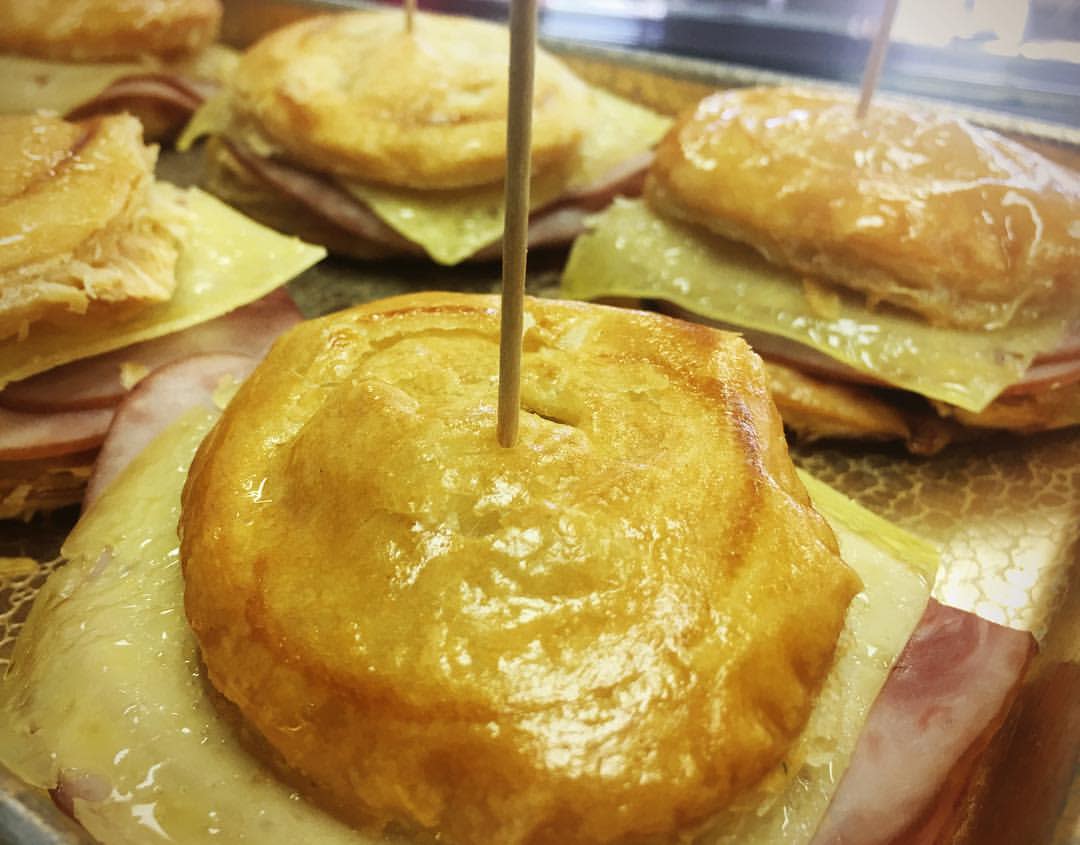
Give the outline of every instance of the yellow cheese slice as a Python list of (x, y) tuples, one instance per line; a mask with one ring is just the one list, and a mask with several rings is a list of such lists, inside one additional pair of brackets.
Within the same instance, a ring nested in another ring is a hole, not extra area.
[[(196, 643), (185, 620), (176, 528), (185, 469), (215, 416), (196, 410), (153, 443), (86, 514), (63, 547), (69, 563), (50, 578), (39, 595), (17, 643), (11, 671), (0, 687), (0, 761), (29, 783), (51, 788), (62, 771), (96, 799), (76, 801), (76, 815), (96, 839), (114, 843), (142, 841), (151, 832), (187, 845), (246, 841), (266, 843), (318, 842), (327, 845), (383, 841), (348, 828), (301, 799), (252, 756), (209, 697)], [(760, 806), (720, 819), (703, 842), (807, 843), (843, 770), (868, 709), (922, 611), (928, 595), (934, 554), (922, 543), (870, 516), (841, 496), (808, 479), (810, 490), (839, 535), (842, 553), (865, 582), (849, 613), (834, 666), (809, 725), (782, 768), (751, 796)]]
[[(18, 667), (0, 686), (0, 759), (30, 783), (54, 786), (61, 771), (90, 789), (108, 783), (102, 801), (76, 801), (77, 817), (97, 840), (109, 843), (136, 843), (158, 838), (187, 844), (231, 842), (289, 843), (314, 842), (329, 844), (370, 842), (302, 800), (246, 751), (207, 694), (195, 643), (184, 616), (176, 532), (180, 492), (192, 454), (215, 418), (210, 412), (196, 411), (153, 443), (105, 493), (71, 534), (62, 553), (71, 561), (52, 576), (36, 600), (15, 650)], [(40, 718), (41, 733), (29, 726)]]
[(938, 553), (932, 545), (875, 515), (801, 470), (800, 476), (818, 510), (827, 519), (836, 534), (844, 560), (858, 573), (865, 586), (852, 602), (838, 645), (838, 655), (803, 733), (776, 771), (716, 822), (701, 841), (721, 845), (785, 845), (810, 842), (845, 771), (868, 713), (890, 670), (924, 610), (938, 567)]
[(187, 152), (198, 140), (211, 135), (224, 134), (234, 119), (228, 94), (222, 91), (208, 97), (192, 116), (177, 139), (176, 147), (179, 152)]
[(188, 196), (193, 221), (186, 235), (177, 267), (177, 289), (169, 301), (143, 309), (123, 320), (79, 320), (63, 326), (36, 324), (24, 340), (13, 337), (0, 341), (0, 386), (69, 362), (168, 334), (217, 317), (267, 294), (324, 257), (326, 251), (255, 223), (199, 189), (191, 189)]
[(52, 60), (43, 60), (11, 55), (0, 55), (0, 113), (16, 113), (48, 110), (63, 114), (95, 96), (120, 77), (151, 71), (158, 66), (149, 60), (141, 62), (68, 63)]
[[(421, 246), (437, 263), (455, 265), (502, 237), (505, 211), (504, 187), (501, 183), (476, 188), (451, 191), (412, 191), (339, 179), (343, 188), (366, 204), (386, 223), (405, 237)], [(594, 185), (623, 163), (651, 149), (669, 128), (670, 119), (598, 89), (592, 89), (592, 104), (577, 153), (566, 168), (539, 174), (532, 179), (529, 202), (534, 210), (544, 207), (566, 193)]]
[(872, 309), (854, 296), (834, 296), (822, 304), (819, 286), (809, 285), (798, 274), (770, 264), (748, 247), (702, 234), (689, 226), (659, 217), (642, 201), (621, 200), (594, 219), (591, 231), (576, 241), (562, 279), (563, 293), (570, 298), (632, 297), (667, 300), (703, 317), (792, 339), (888, 383), (976, 412), (986, 407), (1002, 390), (1019, 379), (1036, 355), (1054, 349), (1065, 335), (1067, 319), (1062, 316), (1025, 320), (998, 331), (962, 331), (937, 327), (898, 312)]

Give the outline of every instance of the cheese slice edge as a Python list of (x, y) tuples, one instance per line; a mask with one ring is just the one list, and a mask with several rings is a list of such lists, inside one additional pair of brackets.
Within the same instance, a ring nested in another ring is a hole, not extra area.
[(799, 274), (770, 264), (750, 248), (708, 235), (690, 226), (660, 217), (641, 200), (620, 200), (593, 219), (590, 231), (576, 240), (562, 278), (562, 294), (577, 299), (624, 297), (666, 300), (702, 317), (795, 340), (851, 367), (899, 387), (978, 413), (1008, 386), (1018, 381), (1036, 356), (1056, 348), (1066, 333), (1067, 317), (1052, 316), (1026, 320), (997, 331), (965, 331), (939, 327), (900, 312), (871, 308), (854, 296), (837, 295), (826, 314), (819, 303), (820, 285), (807, 285)]

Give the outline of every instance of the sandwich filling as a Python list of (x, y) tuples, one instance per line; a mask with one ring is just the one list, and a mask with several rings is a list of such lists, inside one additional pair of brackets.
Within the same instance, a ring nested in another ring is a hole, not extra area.
[[(143, 145), (139, 122), (129, 116), (114, 116), (78, 123), (37, 115), (0, 117), (0, 146), (10, 154), (0, 158), (0, 519), (78, 501), (96, 451), (112, 422), (114, 409), (130, 388), (153, 368), (199, 349), (200, 342), (259, 356), (275, 333), (299, 318), (292, 302), (254, 309), (249, 318), (223, 316), (260, 298), (319, 259), (324, 251), (260, 227), (199, 190), (184, 191), (153, 179), (154, 149)], [(207, 327), (201, 335), (159, 340), (218, 317), (225, 325)], [(257, 321), (257, 331), (233, 329)]]
[[(562, 278), (563, 291), (572, 298), (629, 297), (667, 301), (695, 315), (754, 333), (753, 341), (773, 344), (761, 351), (783, 360), (804, 360), (803, 347), (821, 355), (823, 374), (835, 378), (838, 371), (852, 374), (840, 381), (891, 385), (974, 412), (980, 412), (1009, 387), (1021, 381), (1033, 362), (1061, 347), (1072, 323), (1067, 315), (1031, 315), (997, 331), (953, 329), (930, 324), (898, 309), (871, 308), (859, 297), (817, 284), (795, 271), (769, 262), (748, 246), (702, 235), (697, 228), (659, 215), (642, 201), (622, 200), (595, 218), (589, 232), (577, 241)], [(782, 348), (776, 338), (795, 342)]]

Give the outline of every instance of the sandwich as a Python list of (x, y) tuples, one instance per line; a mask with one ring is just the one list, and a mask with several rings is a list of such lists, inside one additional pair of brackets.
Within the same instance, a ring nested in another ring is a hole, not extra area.
[[(207, 134), (208, 189), (265, 222), (331, 248), (332, 252), (366, 258), (395, 255), (420, 256), (451, 266), (467, 259), (497, 257), (502, 234), (509, 37), (504, 27), (468, 18), (419, 14), (411, 32), (399, 10), (322, 14), (271, 32), (244, 53), (223, 92), (199, 110), (180, 141), (182, 148)], [(532, 159), (530, 245), (568, 243), (579, 230), (586, 212), (605, 206), (616, 193), (637, 193), (653, 147), (671, 121), (580, 81), (556, 58), (540, 49), (536, 56)]]
[[(30, 613), (0, 691), (0, 762), (56, 797), (103, 844), (161, 836), (179, 841), (536, 843), (901, 841), (898, 836), (954, 829), (955, 808), (942, 819), (933, 797), (955, 782), (1003, 717), (1032, 650), (1031, 637), (928, 602), (935, 551), (793, 468), (760, 360), (739, 337), (656, 314), (540, 299), (526, 304), (520, 441), (506, 450), (495, 439), (499, 313), (494, 297), (427, 292), (376, 302), (298, 325), (282, 337), (221, 413), (201, 402), (116, 474), (64, 544), (67, 565), (49, 580)], [(924, 775), (912, 788), (868, 800), (866, 786), (917, 766)], [(847, 787), (836, 782), (849, 765), (859, 776)]]
[(119, 114), (75, 123), (41, 115), (0, 116), (0, 381), (0, 518), (21, 517), (78, 501), (118, 404), (138, 381), (156, 367), (198, 352), (227, 351), (259, 356), (275, 335), (299, 319), (288, 295), (274, 290), (324, 255), (321, 249), (282, 237), (242, 217), (200, 190), (182, 190), (153, 178), (156, 148), (145, 145), (137, 119)]
[(142, 121), (147, 140), (171, 140), (232, 67), (236, 54), (214, 43), (223, 12), (218, 0), (4, 0), (0, 4), (0, 71), (5, 79), (0, 86), (0, 113), (31, 113), (44, 109), (75, 119), (120, 112), (133, 113)]
[(669, 311), (738, 329), (768, 361), (777, 402), (790, 428), (803, 437), (902, 439), (912, 451), (929, 453), (954, 440), (999, 431), (1027, 433), (1072, 426), (1080, 422), (1080, 230), (1080, 176), (1007, 138), (955, 118), (877, 102), (863, 121), (856, 118), (850, 96), (807, 88), (772, 87), (735, 90), (710, 95), (683, 116), (660, 145), (648, 178), (645, 202), (625, 202), (596, 218), (590, 232), (576, 243), (563, 278), (563, 291), (573, 298), (621, 297), (653, 301)]

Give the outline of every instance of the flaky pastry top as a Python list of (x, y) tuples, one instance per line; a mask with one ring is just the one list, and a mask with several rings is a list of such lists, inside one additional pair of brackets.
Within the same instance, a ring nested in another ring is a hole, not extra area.
[(737, 336), (655, 315), (580, 304), (530, 300), (526, 308), (520, 440), (512, 449), (498, 446), (495, 434), (499, 319), (494, 297), (431, 293), (394, 298), (306, 323), (282, 339), (240, 391), (198, 453), (184, 492), (181, 528), (187, 612), (213, 683), (288, 763), (338, 806), (362, 810), (366, 820), (431, 831), (457, 843), (670, 841), (696, 828), (777, 765), (805, 723), (857, 584), (794, 472), (759, 360)]
[(1080, 302), (1080, 176), (1009, 139), (961, 120), (875, 102), (864, 120), (856, 119), (853, 97), (823, 90), (778, 87), (741, 89), (710, 95), (682, 119), (659, 146), (648, 189), (649, 200), (660, 211), (701, 225), (718, 234), (750, 243), (773, 261), (864, 293), (871, 302), (884, 302), (917, 312), (936, 324), (991, 328), (1008, 323), (1025, 304), (1044, 310)]
[(0, 50), (53, 59), (94, 61), (127, 59), (145, 56), (174, 57), (192, 53), (208, 45), (216, 37), (222, 14), (221, 0), (0, 0)]
[(0, 272), (71, 251), (95, 233), (111, 225), (129, 203), (132, 194), (141, 191), (152, 176), (156, 152), (143, 144), (139, 121), (125, 115), (77, 123), (39, 115), (0, 116), (0, 233), (4, 234), (0, 257)]
[(81, 317), (95, 304), (113, 312), (169, 299), (176, 285), (175, 267), (187, 216), (179, 190), (154, 183), (153, 170), (157, 149), (143, 144), (140, 121), (128, 115), (115, 115), (76, 123), (41, 115), (0, 115), (0, 340), (15, 334), (25, 335), (32, 323), (42, 319), (58, 322)]
[[(505, 168), (509, 40), (507, 29), (475, 19), (418, 14), (413, 32), (406, 32), (404, 15), (398, 10), (330, 14), (303, 20), (272, 33), (244, 53), (232, 83), (233, 104), (241, 120), (248, 119), (291, 158), (312, 169), (385, 184), (424, 189), (459, 188), (501, 181)], [(587, 88), (560, 61), (539, 49), (536, 57), (533, 126), (533, 168), (538, 170), (562, 162), (573, 152), (581, 135), (582, 113), (588, 105)]]

